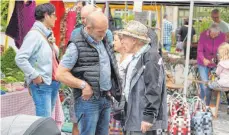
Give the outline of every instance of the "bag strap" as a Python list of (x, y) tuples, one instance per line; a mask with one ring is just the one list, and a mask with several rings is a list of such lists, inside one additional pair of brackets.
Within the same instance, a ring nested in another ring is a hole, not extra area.
[(43, 34), (40, 30), (36, 29), (32, 29), (29, 31), (35, 30), (33, 31), (38, 31), (48, 43), (50, 47), (52, 50), (53, 51), (54, 51), (56, 58), (56, 59), (59, 63), (58, 57), (57, 59), (58, 53), (55, 49), (53, 45), (50, 41), (49, 42), (47, 38), (44, 34), (44, 32)]
[(193, 110), (192, 114), (190, 115), (193, 116), (196, 114), (196, 113), (199, 107), (201, 110), (201, 111), (205, 112), (206, 110), (206, 106), (202, 100), (197, 96), (196, 96), (194, 97), (193, 98), (193, 99), (191, 107)]
[(187, 38), (187, 35), (189, 34), (187, 34), (184, 39), (183, 42), (184, 43)]

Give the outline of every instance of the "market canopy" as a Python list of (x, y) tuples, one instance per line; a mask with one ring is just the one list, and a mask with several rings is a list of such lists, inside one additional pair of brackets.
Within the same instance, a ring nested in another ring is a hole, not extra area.
[[(181, 0), (144, 0), (143, 3), (143, 5), (151, 5), (157, 3), (155, 4), (160, 4), (168, 6), (190, 6), (190, 1), (193, 1), (191, 0), (185, 0), (187, 1)], [(194, 0), (194, 5), (197, 6), (229, 6), (229, 1), (227, 0), (216, 0), (218, 1), (214, 0)], [(132, 0), (118, 0), (120, 1), (114, 0), (96, 0), (94, 1), (98, 4), (102, 3), (109, 2), (109, 4), (123, 5), (125, 1), (129, 5), (133, 5), (134, 1)]]

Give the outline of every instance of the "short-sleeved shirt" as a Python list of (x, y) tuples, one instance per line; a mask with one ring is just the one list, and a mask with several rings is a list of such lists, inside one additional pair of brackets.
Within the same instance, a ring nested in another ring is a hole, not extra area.
[(229, 33), (229, 24), (228, 24), (224, 21), (220, 21), (220, 23), (218, 25), (220, 29), (223, 33)]

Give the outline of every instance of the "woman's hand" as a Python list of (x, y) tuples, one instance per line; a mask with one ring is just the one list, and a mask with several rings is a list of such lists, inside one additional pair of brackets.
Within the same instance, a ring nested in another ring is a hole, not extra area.
[(208, 59), (204, 58), (203, 62), (205, 66), (207, 66), (211, 63)]

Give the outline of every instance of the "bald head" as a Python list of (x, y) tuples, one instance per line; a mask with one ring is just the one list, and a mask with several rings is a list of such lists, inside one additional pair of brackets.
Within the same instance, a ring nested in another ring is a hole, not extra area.
[(88, 15), (89, 16), (85, 19), (87, 20), (86, 23), (86, 27), (89, 34), (90, 35), (93, 37), (94, 37), (95, 40), (100, 41), (102, 40), (105, 35), (108, 28), (108, 20), (106, 16), (101, 12), (99, 11), (95, 11)]
[(85, 27), (86, 23), (86, 19), (88, 15), (97, 10), (96, 9), (93, 5), (87, 5), (85, 6), (81, 9), (81, 17), (82, 23)]
[(106, 16), (101, 12), (100, 11), (96, 11), (94, 12), (87, 16), (89, 17), (86, 18), (87, 22), (86, 25), (92, 25), (93, 27), (98, 25), (103, 27), (107, 27), (108, 25), (108, 20)]

